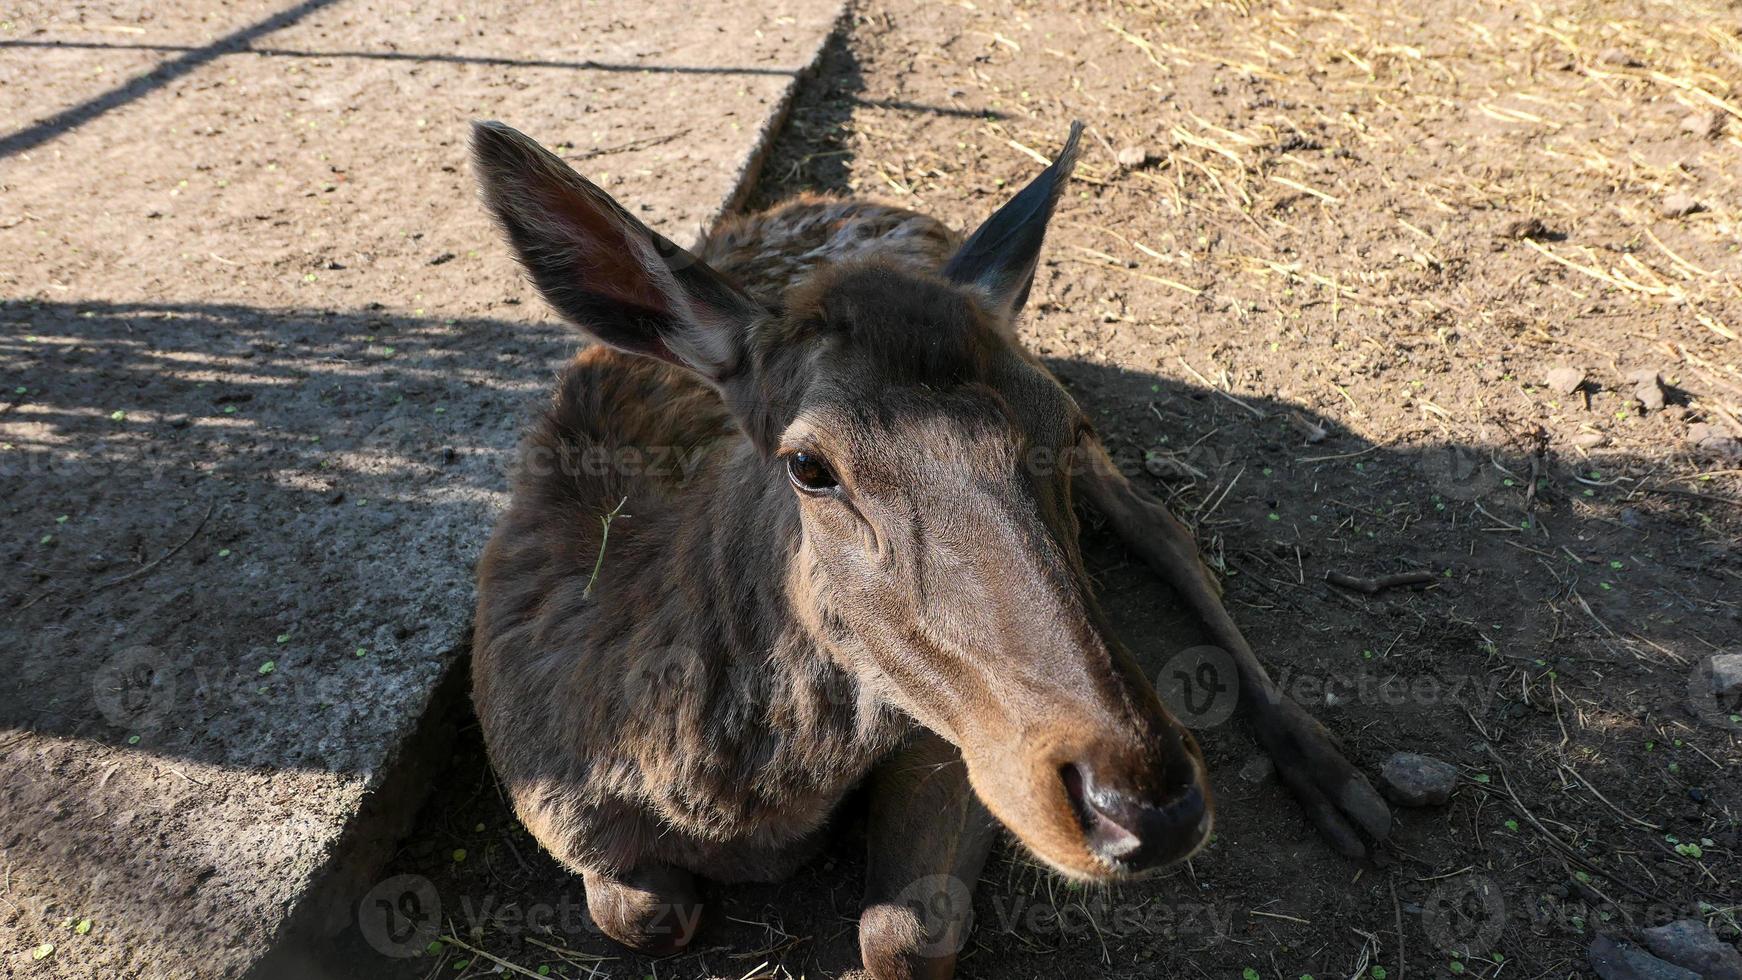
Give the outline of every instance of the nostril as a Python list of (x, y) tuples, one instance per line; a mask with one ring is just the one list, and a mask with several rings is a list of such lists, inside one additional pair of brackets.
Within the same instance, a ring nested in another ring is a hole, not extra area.
[(1091, 850), (1108, 860), (1119, 861), (1141, 849), (1143, 843), (1137, 832), (1140, 821), (1116, 802), (1108, 799), (1094, 782), (1090, 771), (1083, 764), (1073, 763), (1061, 767), (1061, 778)]
[(1181, 787), (1165, 801), (1154, 803), (1134, 798), (1097, 780), (1093, 770), (1080, 762), (1061, 766), (1060, 776), (1085, 835), (1085, 842), (1096, 855), (1133, 871), (1167, 864), (1190, 854), (1203, 839), (1207, 827), (1208, 803), (1204, 789), (1195, 779)]

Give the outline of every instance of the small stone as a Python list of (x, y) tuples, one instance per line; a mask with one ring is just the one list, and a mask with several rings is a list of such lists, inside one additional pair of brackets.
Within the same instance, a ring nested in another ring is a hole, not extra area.
[(1695, 213), (1704, 209), (1703, 205), (1690, 194), (1683, 192), (1674, 192), (1664, 197), (1660, 203), (1660, 214), (1666, 218), (1680, 218)]
[(1642, 526), (1643, 520), (1640, 513), (1636, 508), (1628, 507), (1624, 507), (1619, 514), (1622, 523), (1628, 527), (1637, 529)]
[(1594, 972), (1603, 980), (1700, 980), (1700, 975), (1660, 959), (1633, 944), (1604, 935), (1598, 935), (1592, 942), (1588, 952), (1588, 958)]
[(1687, 440), (1697, 449), (1724, 458), (1742, 458), (1742, 441), (1730, 435), (1726, 431), (1708, 423), (1693, 423), (1688, 427)]
[(1704, 921), (1697, 919), (1684, 919), (1662, 926), (1643, 930), (1642, 936), (1647, 947), (1660, 958), (1697, 973), (1707, 980), (1742, 980), (1742, 956), (1737, 949), (1718, 938)]
[(1664, 406), (1665, 394), (1659, 373), (1650, 369), (1642, 369), (1631, 374), (1627, 377), (1635, 385), (1631, 396), (1640, 403), (1644, 410), (1648, 412), (1661, 410)]
[(1168, 456), (1157, 453), (1150, 453), (1145, 456), (1143, 466), (1148, 473), (1162, 479), (1187, 479), (1199, 474), (1190, 467)]
[(1721, 654), (1713, 657), (1711, 661), (1711, 685), (1713, 693), (1723, 700), (1742, 694), (1742, 654)]
[(1605, 434), (1598, 432), (1583, 432), (1574, 436), (1572, 441), (1575, 446), (1582, 449), (1593, 449), (1604, 445), (1608, 440)]
[(1625, 50), (1618, 48), (1609, 48), (1600, 53), (1598, 60), (1605, 65), (1615, 67), (1639, 67), (1641, 63)]
[(1116, 155), (1117, 162), (1122, 166), (1131, 169), (1136, 169), (1145, 165), (1150, 158), (1147, 149), (1141, 146), (1128, 146), (1119, 150)]
[(1557, 366), (1548, 371), (1545, 377), (1545, 384), (1552, 392), (1562, 395), (1570, 395), (1580, 388), (1585, 382), (1585, 375), (1582, 370), (1568, 366)]
[(1245, 763), (1239, 771), (1239, 776), (1243, 781), (1254, 784), (1261, 783), (1268, 779), (1274, 770), (1274, 765), (1267, 754), (1257, 754)]
[(1539, 218), (1532, 217), (1511, 220), (1499, 230), (1498, 237), (1511, 240), (1540, 239), (1548, 237), (1552, 234)]
[(1681, 130), (1703, 138), (1714, 138), (1722, 131), (1725, 121), (1724, 113), (1714, 109), (1693, 112), (1683, 118), (1680, 124)]
[(1456, 787), (1457, 771), (1451, 764), (1432, 757), (1413, 753), (1400, 752), (1392, 755), (1384, 764), (1380, 773), (1382, 789), (1388, 798), (1401, 805), (1415, 807), (1439, 805), (1448, 801)]

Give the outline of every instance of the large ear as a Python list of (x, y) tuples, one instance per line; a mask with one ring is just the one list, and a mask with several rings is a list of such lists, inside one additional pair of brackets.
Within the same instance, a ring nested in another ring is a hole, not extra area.
[(761, 311), (757, 304), (712, 268), (635, 219), (609, 196), (528, 137), (499, 122), (481, 122), (474, 125), (472, 149), (484, 199), (499, 220), (535, 285), (557, 312), (610, 346), (684, 365), (717, 384), (730, 379), (747, 365), (747, 330)]
[(951, 280), (975, 287), (987, 297), (993, 308), (1012, 318), (1022, 309), (1030, 290), (1046, 228), (1077, 161), (1082, 122), (1072, 122), (1067, 141), (1053, 163), (975, 231), (945, 266), (945, 273)]

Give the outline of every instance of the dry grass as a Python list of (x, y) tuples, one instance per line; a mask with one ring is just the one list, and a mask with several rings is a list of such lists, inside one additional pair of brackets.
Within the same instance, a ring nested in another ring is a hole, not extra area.
[[(1149, 2), (1089, 10), (962, 4), (936, 42), (909, 43), (916, 71), (948, 81), (960, 106), (989, 106), (1004, 118), (941, 121), (920, 127), (937, 138), (917, 142), (899, 109), (859, 111), (845, 143), (853, 187), (947, 212), (991, 170), (1018, 179), (1058, 141), (1065, 117), (1086, 116), (1102, 150), (1085, 155), (1082, 180), (1117, 213), (1061, 260), (1104, 268), (1140, 287), (1119, 307), (1087, 311), (1170, 335), (1172, 323), (1225, 312), (1285, 343), (1327, 338), (1359, 372), (1402, 337), (1450, 349), (1459, 336), (1510, 348), (1521, 333), (1532, 354), (1622, 371), (1641, 362), (1710, 382), (1692, 386), (1694, 414), (1724, 426), (1739, 413), (1738, 329), (1742, 329), (1742, 17), (1723, 3), (1487, 3), (1421, 10), (1399, 4)], [(1491, 440), (1492, 402), (1420, 399), (1421, 436)], [(1586, 321), (1626, 319), (1629, 349), (1586, 338)], [(1308, 381), (1328, 411), (1350, 399), (1343, 379)], [(1113, 157), (1124, 146), (1148, 149), (1150, 166), (1122, 168)], [(1663, 208), (1686, 194), (1700, 209), (1670, 218)], [(1627, 430), (1598, 424), (1616, 446), (1629, 446)], [(867, 28), (893, 29), (885, 14), (869, 11)], [(1243, 88), (1226, 98), (1207, 98), (1236, 79)], [(1507, 230), (1530, 219), (1540, 224), (1526, 235)], [(1134, 54), (1144, 71), (1127, 75)]]

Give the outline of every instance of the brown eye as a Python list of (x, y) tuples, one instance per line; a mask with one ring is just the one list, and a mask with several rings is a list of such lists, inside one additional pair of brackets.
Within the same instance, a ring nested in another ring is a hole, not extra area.
[(827, 464), (819, 455), (799, 451), (787, 457), (789, 476), (794, 486), (802, 492), (813, 494), (825, 493), (838, 487), (838, 482)]

